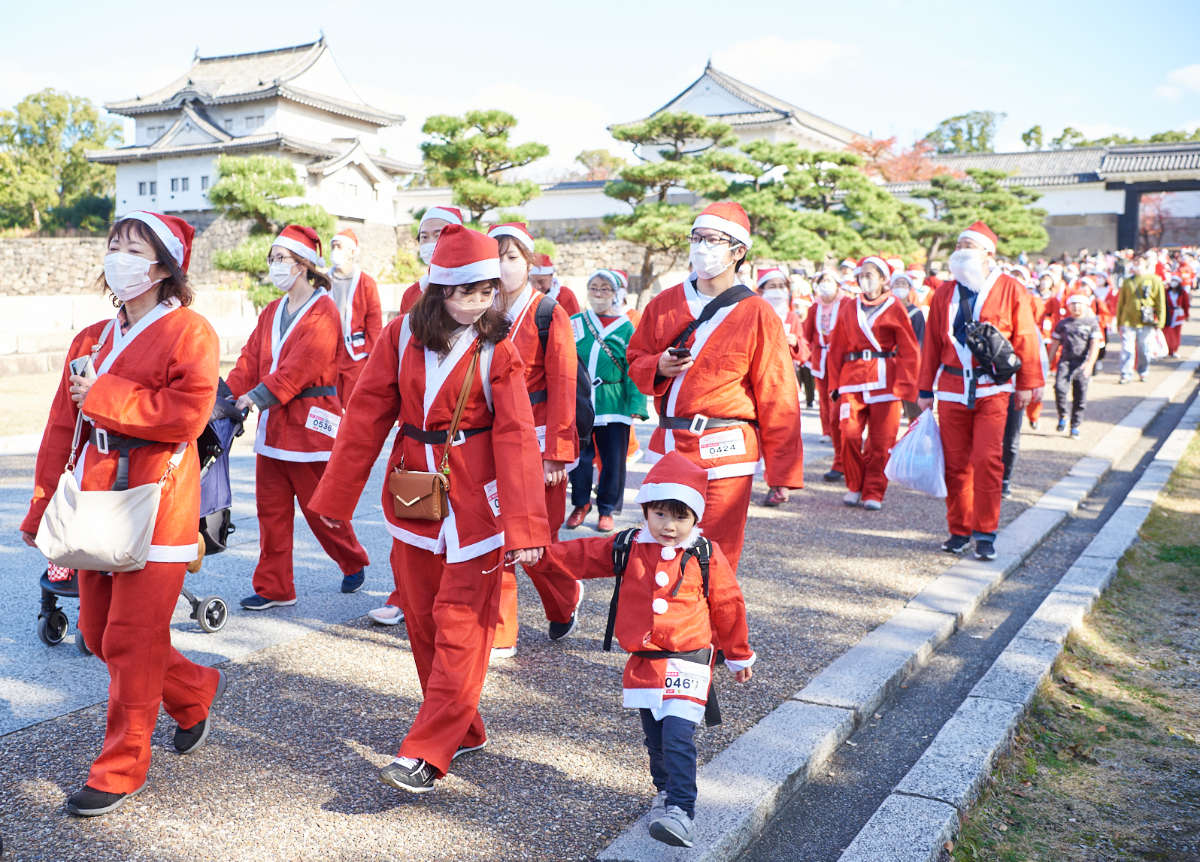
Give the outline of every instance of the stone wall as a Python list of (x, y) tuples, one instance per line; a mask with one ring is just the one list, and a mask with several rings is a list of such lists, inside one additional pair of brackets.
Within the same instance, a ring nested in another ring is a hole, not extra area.
[(1053, 215), (1046, 218), (1044, 223), (1049, 237), (1049, 245), (1037, 256), (1057, 256), (1065, 253), (1073, 256), (1082, 249), (1099, 250), (1115, 249), (1117, 245), (1117, 228), (1119, 215), (1114, 213), (1096, 213), (1081, 215)]
[(0, 239), (0, 271), (5, 274), (0, 283), (0, 295), (21, 296), (67, 293), (83, 293), (94, 290), (96, 279), (101, 274), (105, 245), (104, 238), (33, 238)]

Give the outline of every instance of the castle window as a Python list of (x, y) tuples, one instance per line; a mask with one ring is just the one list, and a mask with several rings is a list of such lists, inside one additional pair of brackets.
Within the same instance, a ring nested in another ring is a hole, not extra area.
[(202, 175), (200, 178), (200, 185), (201, 191), (207, 191), (209, 184), (209, 179), (208, 175)]
[(189, 177), (181, 177), (180, 180), (180, 190), (185, 192), (189, 190)]
[(147, 182), (143, 181), (138, 181), (138, 196), (145, 196), (147, 193)]
[(157, 181), (149, 181), (149, 195), (153, 196), (157, 194)]

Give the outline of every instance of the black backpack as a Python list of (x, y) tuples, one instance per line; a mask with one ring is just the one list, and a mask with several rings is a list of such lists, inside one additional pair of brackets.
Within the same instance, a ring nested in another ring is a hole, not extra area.
[[(577, 365), (576, 396), (575, 401), (575, 423), (581, 444), (590, 438), (593, 430), (595, 413), (592, 397), (593, 386), (588, 369), (581, 358), (576, 353)], [(557, 302), (549, 296), (542, 296), (535, 311), (535, 319), (541, 344), (544, 352), (546, 348), (554, 311)]]

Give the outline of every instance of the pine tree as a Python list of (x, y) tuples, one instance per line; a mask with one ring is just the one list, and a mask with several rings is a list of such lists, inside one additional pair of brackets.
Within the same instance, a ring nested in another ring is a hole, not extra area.
[(984, 220), (998, 237), (998, 254), (1013, 257), (1024, 251), (1039, 251), (1047, 246), (1049, 238), (1043, 224), (1047, 211), (1031, 206), (1041, 195), (1021, 186), (1005, 186), (1006, 173), (996, 170), (968, 169), (966, 179), (941, 174), (930, 179), (930, 188), (913, 191), (911, 196), (928, 200), (933, 208), (931, 223), (920, 237), (925, 244), (927, 259), (932, 260), (942, 246), (976, 220)]

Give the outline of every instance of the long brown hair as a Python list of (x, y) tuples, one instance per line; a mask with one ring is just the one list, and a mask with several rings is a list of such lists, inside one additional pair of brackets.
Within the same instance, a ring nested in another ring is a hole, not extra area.
[[(151, 228), (139, 219), (125, 218), (116, 221), (111, 227), (106, 240), (105, 249), (116, 238), (127, 240), (132, 236), (150, 246), (154, 251), (157, 263), (164, 267), (169, 273), (168, 277), (157, 285), (157, 301), (160, 303), (173, 298), (178, 300), (183, 307), (191, 304), (195, 295), (186, 275), (179, 264), (167, 249), (163, 242)], [(114, 307), (119, 307), (121, 303), (108, 286), (103, 269), (97, 278), (96, 285), (102, 292), (106, 291), (110, 294)]]
[[(445, 309), (445, 300), (457, 287), (430, 283), (409, 313), (410, 327), (414, 337), (424, 346), (439, 353), (447, 353), (450, 348), (450, 334), (460, 327)], [(507, 317), (495, 307), (490, 307), (472, 325), (481, 341), (494, 344), (499, 342), (508, 334), (510, 323)], [(461, 286), (476, 289), (489, 286), (498, 293), (500, 289), (500, 279), (490, 279)]]

